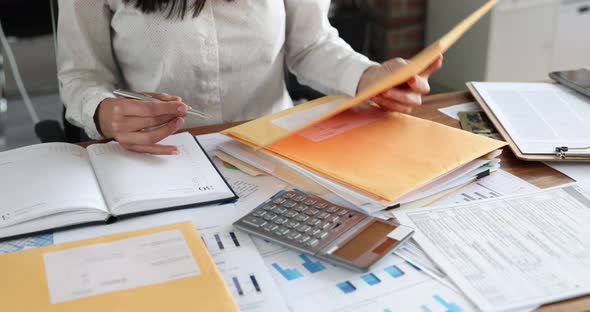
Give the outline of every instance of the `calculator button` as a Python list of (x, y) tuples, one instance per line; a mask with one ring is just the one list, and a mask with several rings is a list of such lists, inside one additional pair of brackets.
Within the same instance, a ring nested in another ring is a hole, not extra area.
[(334, 206), (330, 206), (326, 211), (329, 213), (334, 213), (338, 211), (339, 210), (338, 208)]
[(288, 210), (286, 208), (278, 207), (273, 210), (273, 213), (280, 215), (281, 215)]
[(284, 216), (288, 218), (293, 218), (298, 215), (298, 213), (294, 211), (289, 211), (285, 213)]
[(271, 221), (275, 219), (278, 216), (272, 213), (268, 213), (262, 218), (267, 221)]
[(314, 206), (317, 209), (321, 209), (319, 210), (326, 208), (327, 206), (327, 204), (325, 203), (319, 203)]
[(302, 212), (306, 210), (307, 210), (308, 207), (304, 205), (299, 205), (293, 209), (298, 212)]
[(283, 194), (282, 197), (289, 199), (295, 196), (295, 194), (290, 192), (287, 192)]
[(304, 236), (299, 239), (299, 243), (303, 243), (302, 244), (310, 240), (311, 237), (306, 235), (307, 236)]
[(305, 233), (311, 229), (311, 227), (305, 224), (303, 224), (296, 228), (296, 229), (298, 232)]
[(293, 201), (298, 202), (299, 202), (305, 199), (305, 196), (301, 195), (298, 195), (293, 197)]
[(317, 200), (309, 199), (305, 201), (304, 200), (304, 204), (308, 206), (311, 206), (315, 204), (316, 202), (317, 204)]
[(276, 230), (278, 227), (278, 225), (271, 223), (266, 224), (263, 228), (265, 231), (269, 231), (270, 232)]
[(297, 204), (297, 202), (291, 201), (289, 200), (282, 204), (283, 207), (288, 208), (292, 208), (296, 206)]
[(301, 214), (296, 217), (295, 216), (295, 220), (300, 222), (304, 222), (309, 219), (309, 217), (303, 214)]
[(264, 226), (267, 222), (261, 219), (254, 217), (250, 216), (246, 218), (241, 221), (243, 222), (250, 225), (255, 227), (259, 227)]
[(324, 219), (330, 216), (330, 214), (325, 212), (322, 212), (315, 217), (319, 219)]
[(291, 228), (295, 228), (300, 225), (300, 223), (296, 221), (289, 221), (286, 226), (286, 227)]
[(287, 200), (283, 198), (280, 198), (280, 197), (275, 199), (274, 198), (273, 203), (274, 203), (279, 205), (284, 203)]
[(274, 223), (281, 225), (286, 223), (288, 220), (288, 219), (283, 217), (279, 217), (274, 220)]
[(329, 218), (328, 217), (328, 221), (332, 222), (336, 222), (341, 218), (338, 216), (333, 216)]
[(316, 234), (316, 238), (321, 239), (319, 240), (323, 239), (328, 236), (328, 232), (323, 232), (321, 233), (317, 235)]
[(313, 229), (310, 233), (311, 235), (315, 236), (321, 232), (321, 230), (316, 228), (317, 229)]
[(275, 235), (280, 236), (286, 235), (286, 234), (290, 232), (291, 231), (287, 228), (282, 227), (280, 228), (274, 232)]
[(264, 208), (261, 208), (267, 211), (271, 211), (273, 210), (278, 206), (273, 204), (272, 204), (268, 204), (262, 207)]
[(267, 212), (261, 209), (257, 210), (252, 213), (252, 216), (259, 217), (260, 217), (264, 216)]
[(319, 210), (312, 208), (308, 209), (304, 212), (304, 213), (311, 216), (316, 215), (319, 211)]
[(313, 247), (319, 243), (319, 240), (314, 238), (315, 239), (310, 240), (307, 244), (308, 245), (312, 247)]
[(329, 227), (331, 223), (327, 221), (318, 226), (322, 229), (325, 229)]
[(309, 220), (308, 219), (307, 224), (311, 226), (315, 226), (321, 222), (321, 221), (315, 218), (313, 218)]
[(342, 216), (347, 214), (349, 212), (345, 210), (341, 210), (343, 211), (338, 212), (338, 216)]
[(288, 239), (293, 240), (297, 239), (303, 235), (297, 232), (293, 231), (289, 233), (286, 237)]

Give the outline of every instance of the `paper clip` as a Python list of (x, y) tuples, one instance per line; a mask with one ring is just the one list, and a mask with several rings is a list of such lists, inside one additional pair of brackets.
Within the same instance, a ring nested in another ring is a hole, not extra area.
[(556, 154), (560, 159), (575, 158), (590, 159), (590, 146), (586, 147), (556, 147), (555, 150)]

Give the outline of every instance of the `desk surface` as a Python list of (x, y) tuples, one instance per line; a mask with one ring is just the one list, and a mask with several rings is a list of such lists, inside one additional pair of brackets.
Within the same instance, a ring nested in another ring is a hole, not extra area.
[[(517, 159), (508, 147), (505, 147), (501, 157), (501, 168), (541, 188), (550, 187), (572, 182), (573, 180), (559, 172), (539, 162), (528, 162)], [(459, 127), (459, 122), (439, 112), (438, 109), (444, 107), (474, 101), (469, 92), (458, 92), (456, 93), (447, 93), (428, 96), (424, 98), (423, 105), (414, 111), (413, 115), (418, 117), (435, 121), (453, 127)], [(536, 311), (549, 312), (555, 312), (590, 311), (590, 296), (580, 298), (547, 305), (540, 308)], [(230, 127), (240, 124), (242, 122), (234, 122), (225, 124), (192, 128), (187, 130), (192, 134), (197, 135), (218, 132)], [(88, 143), (82, 143), (85, 147)]]

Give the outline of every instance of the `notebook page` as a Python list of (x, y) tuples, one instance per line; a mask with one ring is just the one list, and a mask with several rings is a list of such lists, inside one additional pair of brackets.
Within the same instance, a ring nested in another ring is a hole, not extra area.
[(555, 148), (559, 146), (578, 147), (585, 147), (590, 146), (590, 122), (590, 99), (560, 85), (551, 83), (485, 83), (475, 82), (473, 85), (521, 151), (525, 154), (555, 154)]
[(233, 193), (219, 174), (191, 135), (187, 133), (182, 133), (165, 138), (160, 144), (171, 145), (177, 145), (180, 155), (154, 155), (137, 153), (128, 151), (116, 142), (92, 145), (87, 149), (109, 208), (112, 214), (116, 215), (211, 201), (234, 197)]
[[(14, 228), (8, 233), (2, 231), (5, 235), (17, 235), (20, 230), (15, 224), (67, 211), (86, 210), (95, 216), (89, 216), (89, 221), (105, 220), (108, 212), (87, 154), (84, 148), (72, 144), (56, 143), (48, 143), (25, 147), (0, 153), (0, 196), (2, 203), (0, 207), (0, 228), (5, 229), (9, 227)], [(68, 218), (62, 218), (61, 226), (70, 224)], [(32, 229), (38, 231), (46, 228), (41, 221), (38, 229)], [(53, 228), (61, 224), (53, 224)]]

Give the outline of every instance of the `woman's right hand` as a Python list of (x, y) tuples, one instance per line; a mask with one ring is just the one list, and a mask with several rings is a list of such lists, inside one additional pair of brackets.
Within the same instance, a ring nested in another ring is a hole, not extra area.
[(178, 154), (177, 146), (160, 145), (156, 143), (176, 132), (182, 128), (188, 107), (183, 103), (181, 98), (162, 93), (151, 93), (145, 92), (149, 95), (161, 101), (143, 101), (124, 98), (109, 98), (102, 101), (99, 105), (95, 114), (95, 122), (99, 130), (105, 138), (114, 139), (127, 149), (135, 152), (164, 155)]

